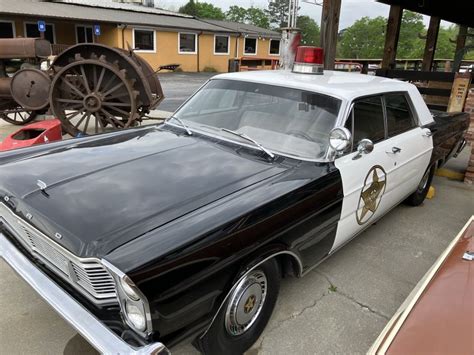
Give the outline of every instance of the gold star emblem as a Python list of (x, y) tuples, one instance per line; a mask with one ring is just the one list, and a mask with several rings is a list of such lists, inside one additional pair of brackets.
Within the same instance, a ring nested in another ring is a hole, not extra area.
[(247, 300), (244, 306), (244, 310), (247, 314), (251, 312), (255, 305), (256, 297), (253, 295), (251, 295)]
[(364, 183), (364, 187), (369, 176), (372, 175), (372, 181), (370, 185), (367, 189), (362, 191), (359, 203), (359, 208), (362, 200), (363, 203), (362, 210), (359, 217), (358, 212), (356, 216), (359, 224), (364, 224), (371, 216), (364, 221), (363, 221), (369, 211), (372, 212), (372, 216), (377, 209), (380, 202), (380, 198), (385, 188), (386, 182), (385, 180), (381, 180), (376, 170), (380, 170), (383, 172), (383, 176), (385, 179), (385, 172), (382, 167), (378, 166), (374, 166), (369, 172)]

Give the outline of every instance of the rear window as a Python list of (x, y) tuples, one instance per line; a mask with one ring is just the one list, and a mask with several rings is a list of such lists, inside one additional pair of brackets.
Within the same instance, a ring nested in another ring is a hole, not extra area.
[(404, 94), (389, 94), (384, 96), (385, 100), (387, 119), (388, 136), (391, 137), (407, 131), (415, 127), (415, 121), (410, 109), (410, 107)]

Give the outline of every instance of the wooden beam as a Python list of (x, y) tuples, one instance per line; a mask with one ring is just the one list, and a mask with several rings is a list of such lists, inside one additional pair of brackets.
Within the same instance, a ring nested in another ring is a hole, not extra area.
[(432, 16), (431, 15), (426, 41), (421, 71), (431, 71), (433, 65), (433, 61), (435, 53), (438, 35), (440, 24), (440, 17)]
[(341, 0), (323, 0), (323, 6), (321, 20), (321, 45), (324, 50), (324, 68), (330, 70), (334, 69), (335, 63), (336, 52), (338, 32), (341, 4)]
[(382, 62), (382, 68), (389, 69), (395, 68), (395, 62), (400, 29), (403, 12), (403, 7), (396, 5), (391, 5), (389, 15), (387, 22), (387, 26), (385, 40), (384, 52)]
[(468, 27), (466, 26), (460, 26), (456, 42), (456, 48), (455, 53), (459, 50), (464, 48), (465, 46), (467, 34)]

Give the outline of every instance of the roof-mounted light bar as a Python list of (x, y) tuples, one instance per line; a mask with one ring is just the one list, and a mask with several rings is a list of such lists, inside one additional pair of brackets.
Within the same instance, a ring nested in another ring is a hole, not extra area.
[(309, 46), (299, 46), (297, 49), (295, 60), (292, 71), (296, 73), (313, 74), (323, 74), (323, 70), (324, 52), (322, 48)]

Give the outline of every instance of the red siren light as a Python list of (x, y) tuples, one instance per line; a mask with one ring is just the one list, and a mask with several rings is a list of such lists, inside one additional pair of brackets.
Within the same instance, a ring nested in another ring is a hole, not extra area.
[(294, 66), (293, 67), (293, 72), (299, 73), (316, 74), (323, 74), (324, 52), (322, 48), (309, 46), (299, 46), (297, 49)]

